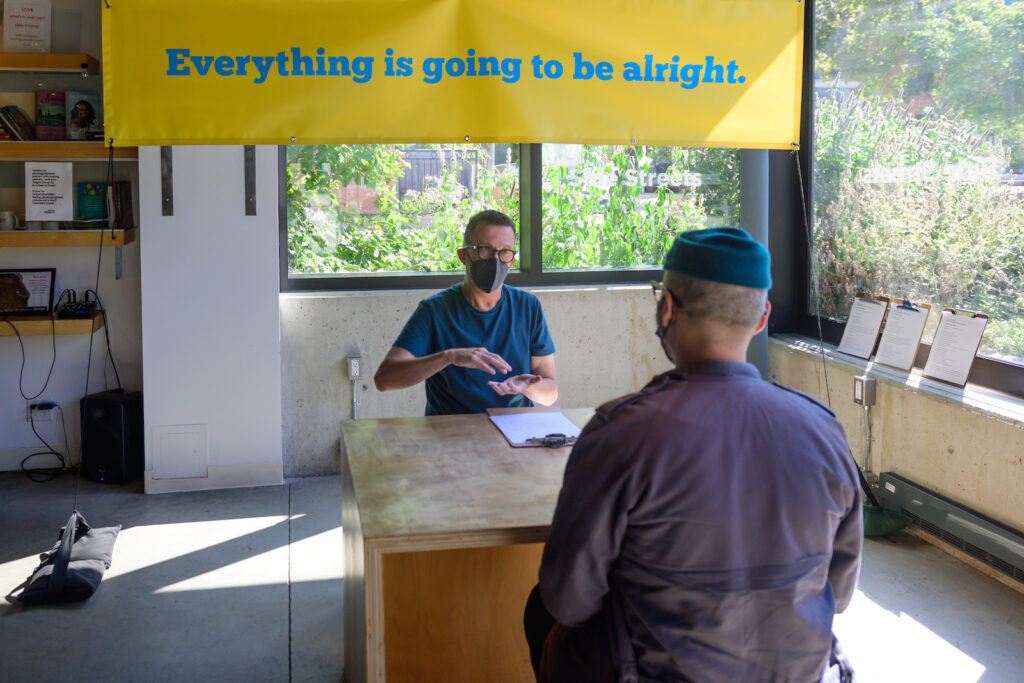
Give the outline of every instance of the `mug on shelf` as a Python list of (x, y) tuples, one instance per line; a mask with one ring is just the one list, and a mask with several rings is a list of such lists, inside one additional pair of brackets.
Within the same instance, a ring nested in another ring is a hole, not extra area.
[(19, 223), (17, 215), (12, 211), (0, 211), (0, 230), (14, 230), (22, 228)]

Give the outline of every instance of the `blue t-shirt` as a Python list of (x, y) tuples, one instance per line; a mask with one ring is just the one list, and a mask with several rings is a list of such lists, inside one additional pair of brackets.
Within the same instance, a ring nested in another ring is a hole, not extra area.
[(418, 358), (448, 349), (482, 347), (500, 356), (511, 366), (511, 373), (491, 375), (481, 370), (450, 365), (425, 381), (427, 403), (425, 415), (461, 414), (485, 412), (487, 408), (533, 406), (523, 394), (508, 396), (499, 395), (488, 385), (487, 381), (501, 381), (520, 374), (531, 373), (531, 356), (546, 356), (556, 352), (537, 296), (505, 285), (497, 306), (488, 311), (477, 311), (466, 299), (459, 283), (422, 301), (393, 344), (405, 349)]

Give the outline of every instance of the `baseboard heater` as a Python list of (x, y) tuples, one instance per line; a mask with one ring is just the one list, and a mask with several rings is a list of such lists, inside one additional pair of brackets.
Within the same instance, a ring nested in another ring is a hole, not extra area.
[(883, 507), (900, 510), (911, 518), (915, 526), (1020, 582), (1024, 582), (1024, 534), (1010, 527), (925, 488), (895, 473), (883, 472), (879, 478), (879, 498)]

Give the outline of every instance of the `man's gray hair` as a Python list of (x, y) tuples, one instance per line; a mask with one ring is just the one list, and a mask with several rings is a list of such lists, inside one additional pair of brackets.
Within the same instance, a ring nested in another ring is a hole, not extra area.
[(665, 285), (677, 296), (681, 304), (681, 313), (695, 321), (707, 320), (727, 325), (748, 327), (757, 325), (765, 311), (767, 296), (767, 290), (715, 282), (696, 278), (666, 269), (664, 276)]

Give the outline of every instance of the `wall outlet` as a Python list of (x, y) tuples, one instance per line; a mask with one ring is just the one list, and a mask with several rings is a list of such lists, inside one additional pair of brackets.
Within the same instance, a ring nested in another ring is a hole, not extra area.
[(45, 404), (50, 402), (44, 401), (33, 401), (26, 404), (25, 422), (35, 422), (33, 423), (52, 422), (54, 419), (53, 415), (56, 411), (56, 407), (50, 408), (46, 408), (38, 407), (41, 403)]
[(347, 375), (350, 380), (356, 380), (361, 379), (361, 356), (357, 355), (350, 355), (346, 357), (346, 371)]
[(867, 376), (854, 376), (854, 403), (859, 405), (870, 406), (875, 405), (875, 379)]

